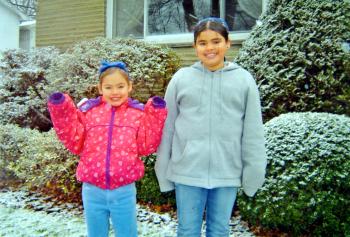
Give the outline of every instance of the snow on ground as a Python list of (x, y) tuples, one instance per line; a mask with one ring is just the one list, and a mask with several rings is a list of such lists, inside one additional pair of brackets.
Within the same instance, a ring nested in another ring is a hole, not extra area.
[[(64, 204), (60, 206), (55, 205), (45, 198), (34, 194), (29, 194), (26, 190), (16, 191), (8, 190), (0, 190), (0, 237), (63, 237), (86, 237), (86, 229), (82, 213), (81, 208), (73, 204)], [(155, 213), (144, 207), (138, 206), (138, 231), (140, 237), (175, 237), (177, 223), (176, 219), (167, 213), (163, 214)], [(231, 220), (231, 236), (240, 237), (254, 237), (254, 236), (242, 222), (238, 217)]]

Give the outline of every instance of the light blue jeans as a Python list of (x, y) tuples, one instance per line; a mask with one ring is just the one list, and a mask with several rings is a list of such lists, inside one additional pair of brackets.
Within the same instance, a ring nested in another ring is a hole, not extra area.
[(87, 224), (88, 236), (91, 237), (107, 237), (109, 233), (110, 223), (110, 218), (111, 220), (115, 235), (119, 237), (137, 237), (136, 204), (136, 188), (134, 183), (111, 190), (106, 190), (87, 183), (83, 183), (82, 193), (84, 212), (85, 219)]
[(230, 232), (229, 225), (233, 207), (236, 197), (238, 188), (234, 187), (224, 187), (209, 189), (179, 184), (175, 184), (176, 201), (177, 209), (178, 223), (177, 237), (200, 237), (201, 233), (204, 211), (205, 209), (206, 217), (206, 237), (228, 237)]

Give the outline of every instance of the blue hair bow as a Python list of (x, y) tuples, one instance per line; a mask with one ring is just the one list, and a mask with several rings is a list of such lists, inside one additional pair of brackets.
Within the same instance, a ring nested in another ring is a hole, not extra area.
[(229, 27), (227, 23), (224, 19), (216, 17), (207, 17), (209, 18), (205, 18), (201, 20), (196, 24), (197, 26), (202, 23), (205, 22), (215, 22), (221, 24), (225, 27), (227, 31), (229, 31)]
[(101, 65), (99, 69), (99, 74), (101, 74), (109, 68), (115, 67), (120, 69), (124, 71), (128, 74), (128, 70), (125, 63), (121, 61), (114, 62), (102, 61), (101, 60)]

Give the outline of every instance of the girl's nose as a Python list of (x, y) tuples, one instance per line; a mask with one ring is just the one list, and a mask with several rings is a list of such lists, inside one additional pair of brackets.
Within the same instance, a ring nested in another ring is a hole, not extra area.
[(214, 44), (209, 43), (209, 45), (208, 43), (206, 49), (209, 50), (213, 49), (214, 47), (215, 49)]

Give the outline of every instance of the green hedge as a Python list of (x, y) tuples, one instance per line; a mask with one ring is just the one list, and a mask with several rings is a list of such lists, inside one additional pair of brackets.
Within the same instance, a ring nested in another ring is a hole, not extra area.
[(244, 219), (248, 220), (252, 224), (258, 224), (271, 229), (275, 228), (290, 233), (294, 236), (300, 236), (306, 234), (310, 236), (350, 236), (350, 230), (350, 137), (350, 118), (345, 116), (323, 113), (290, 113), (281, 115), (271, 120), (265, 124), (267, 144), (268, 163), (267, 168), (266, 182), (256, 196), (250, 199), (242, 195), (238, 200), (238, 206)]
[(262, 17), (261, 22), (252, 31), (249, 38), (243, 42), (243, 46), (240, 50), (236, 61), (251, 72), (256, 79), (260, 89), (263, 111), (263, 116), (265, 121), (284, 113), (291, 112), (325, 112), (350, 115), (350, 53), (349, 49), (350, 39), (350, 2), (345, 0), (296, 0), (292, 1), (286, 0), (271, 0), (266, 12)]

